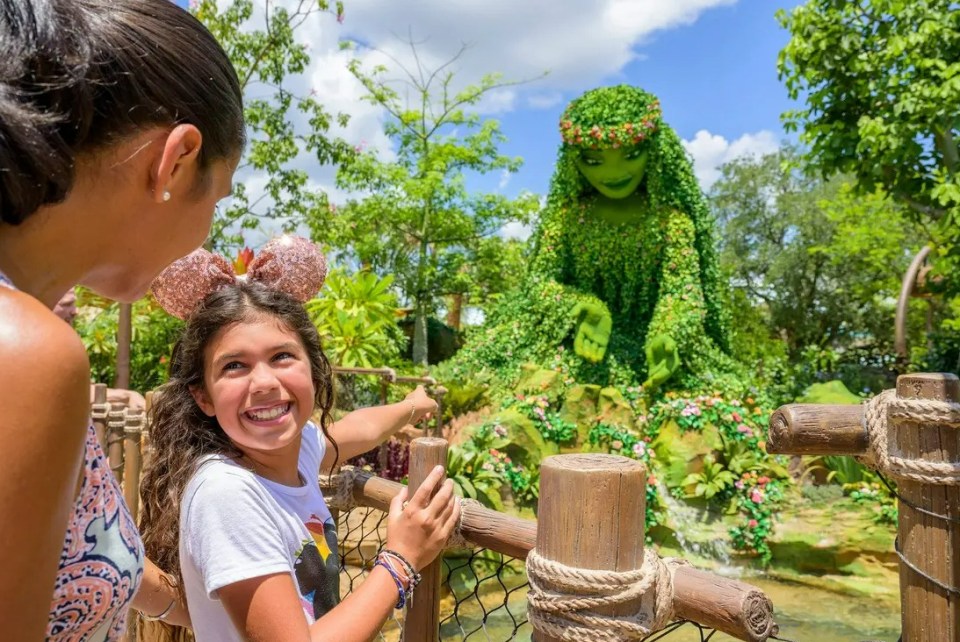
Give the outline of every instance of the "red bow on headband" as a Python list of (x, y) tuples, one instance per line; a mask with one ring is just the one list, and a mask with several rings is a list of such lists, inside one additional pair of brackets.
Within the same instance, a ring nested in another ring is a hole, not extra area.
[(301, 237), (283, 236), (267, 242), (249, 265), (246, 274), (237, 277), (231, 263), (223, 257), (200, 249), (176, 261), (164, 270), (153, 282), (152, 290), (158, 302), (165, 311), (178, 318), (185, 319), (208, 294), (243, 280), (250, 282), (257, 282), (269, 288), (284, 292), (303, 303), (316, 295), (324, 283), (327, 271), (326, 260), (315, 244)]

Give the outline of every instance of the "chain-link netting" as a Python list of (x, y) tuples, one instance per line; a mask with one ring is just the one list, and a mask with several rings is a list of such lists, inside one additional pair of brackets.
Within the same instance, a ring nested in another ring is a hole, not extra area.
[[(440, 639), (491, 642), (526, 641), (531, 639), (532, 629), (526, 618), (526, 595), (528, 586), (523, 561), (483, 548), (446, 551), (443, 561), (440, 607)], [(341, 564), (340, 591), (343, 598), (359, 586), (368, 574), (386, 537), (386, 513), (374, 508), (359, 507), (339, 513), (340, 560)], [(678, 621), (649, 636), (646, 642), (718, 642), (732, 638), (692, 622)], [(381, 631), (380, 639), (392, 642), (401, 639), (403, 613), (396, 610)]]

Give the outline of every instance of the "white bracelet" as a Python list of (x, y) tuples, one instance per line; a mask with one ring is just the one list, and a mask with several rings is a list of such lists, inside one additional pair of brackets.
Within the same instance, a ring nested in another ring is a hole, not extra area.
[(146, 621), (164, 621), (169, 614), (171, 613), (175, 606), (177, 601), (175, 597), (163, 612), (155, 616), (151, 616), (141, 612), (142, 618)]

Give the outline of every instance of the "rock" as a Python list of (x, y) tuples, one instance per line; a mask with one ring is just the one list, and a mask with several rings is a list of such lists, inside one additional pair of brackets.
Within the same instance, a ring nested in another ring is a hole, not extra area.
[(635, 426), (635, 413), (629, 403), (618, 389), (614, 387), (605, 387), (600, 390), (597, 405), (597, 418), (601, 423), (633, 430)]
[(563, 383), (559, 372), (541, 367), (534, 364), (524, 364), (521, 368), (521, 375), (515, 388), (516, 392), (527, 394), (544, 395), (553, 399), (559, 397), (563, 391)]
[(833, 380), (826, 382), (813, 384), (806, 389), (801, 397), (796, 400), (796, 403), (841, 404), (858, 404), (863, 401), (860, 397), (850, 392), (841, 380)]
[(588, 445), (587, 440), (590, 429), (595, 422), (598, 410), (597, 408), (599, 396), (601, 389), (598, 385), (587, 384), (573, 386), (567, 390), (560, 413), (560, 419), (573, 423), (577, 426), (577, 446), (582, 447)]
[(537, 467), (543, 457), (558, 453), (557, 445), (545, 441), (532, 419), (515, 409), (509, 408), (498, 413), (494, 419), (507, 430), (511, 444), (503, 448), (504, 452), (514, 460), (528, 468)]

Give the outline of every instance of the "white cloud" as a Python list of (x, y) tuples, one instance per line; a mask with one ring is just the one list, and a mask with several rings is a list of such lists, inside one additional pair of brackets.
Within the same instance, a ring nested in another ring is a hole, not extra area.
[(522, 223), (514, 221), (506, 224), (501, 228), (500, 235), (505, 239), (516, 239), (521, 241), (525, 241), (531, 236), (533, 229), (532, 225)]
[(706, 130), (699, 130), (691, 141), (684, 140), (683, 144), (688, 153), (693, 157), (695, 174), (703, 190), (708, 190), (720, 177), (720, 166), (734, 159), (745, 156), (758, 156), (776, 152), (779, 148), (779, 143), (774, 133), (767, 130), (744, 134), (739, 138), (731, 142), (722, 136), (713, 134)]
[[(485, 74), (498, 71), (506, 81), (537, 80), (501, 88), (488, 94), (479, 108), (486, 113), (502, 113), (518, 108), (549, 109), (563, 102), (566, 96), (597, 85), (621, 72), (625, 65), (643, 57), (636, 49), (657, 32), (692, 23), (708, 9), (734, 4), (738, 0), (674, 0), (668, 3), (643, 0), (423, 0), (413, 3), (394, 0), (352, 0), (346, 4), (345, 22), (341, 26), (331, 13), (315, 12), (296, 30), (295, 37), (307, 46), (311, 61), (305, 73), (285, 80), (285, 88), (296, 95), (315, 94), (330, 114), (346, 113), (351, 116), (346, 128), (332, 122), (330, 135), (343, 137), (350, 144), (374, 150), (390, 160), (394, 155), (393, 143), (383, 133), (384, 111), (362, 100), (365, 90), (346, 68), (350, 59), (359, 58), (366, 70), (380, 63), (391, 69), (390, 77), (400, 79), (397, 61), (413, 70), (417, 68), (408, 41), (417, 42), (417, 56), (425, 69), (435, 69), (447, 62), (466, 44), (466, 51), (447, 68), (454, 74), (453, 92), (478, 81)], [(328, 191), (335, 203), (347, 196), (334, 189), (334, 169), (320, 167), (312, 156), (303, 153), (294, 165), (309, 172), (311, 183)], [(305, 117), (298, 112), (290, 112), (300, 133), (309, 130)], [(341, 50), (338, 43), (346, 37), (363, 44), (358, 50)], [(273, 94), (271, 88), (258, 87), (249, 89), (247, 98)], [(250, 175), (252, 192), (262, 190), (262, 180)], [(255, 25), (262, 28), (262, 10), (256, 10)], [(297, 8), (292, 0), (278, 0), (290, 10)], [(516, 230), (518, 236), (530, 231)]]

